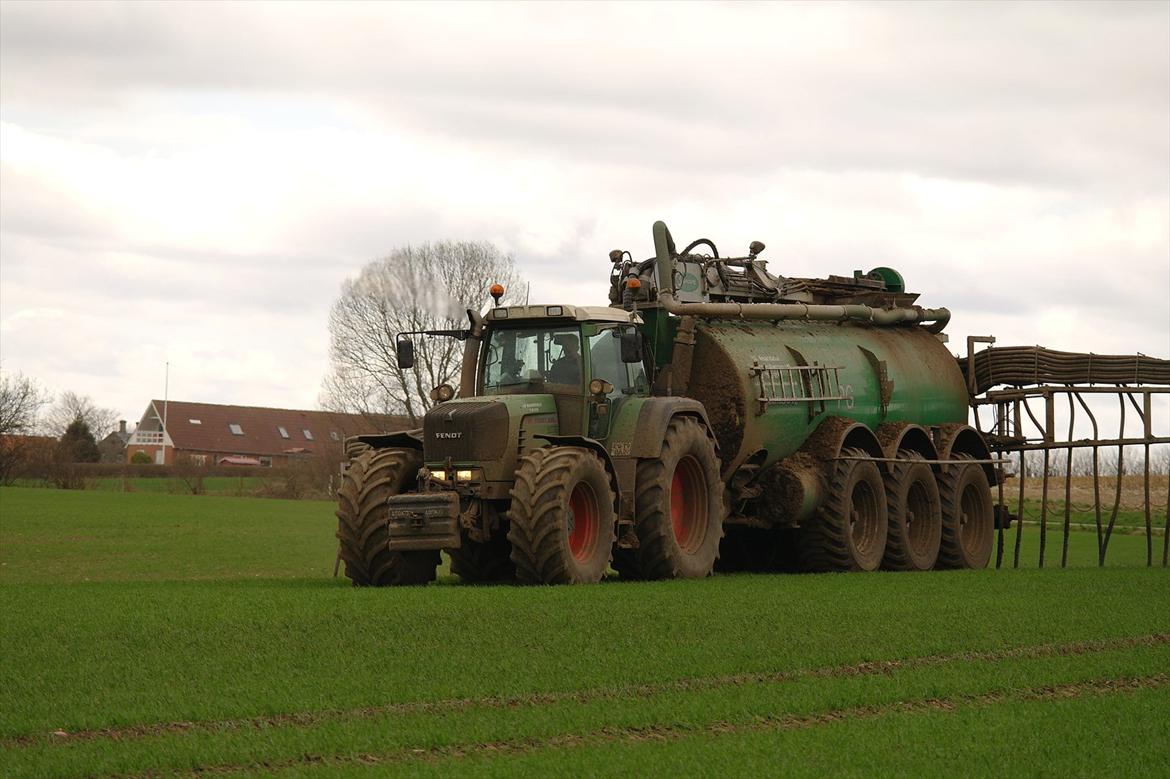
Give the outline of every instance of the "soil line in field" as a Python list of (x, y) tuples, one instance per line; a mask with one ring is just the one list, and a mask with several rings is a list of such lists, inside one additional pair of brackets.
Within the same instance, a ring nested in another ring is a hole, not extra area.
[(329, 756), (310, 755), (284, 760), (205, 766), (183, 772), (151, 772), (123, 775), (122, 779), (144, 779), (169, 775), (195, 776), (226, 775), (246, 771), (272, 772), (305, 766), (382, 765), (399, 765), (422, 762), (457, 761), (467, 758), (485, 756), (518, 756), (544, 750), (594, 747), (612, 743), (673, 742), (696, 736), (717, 736), (807, 729), (843, 721), (869, 719), (903, 713), (952, 712), (960, 708), (985, 707), (1008, 702), (1064, 700), (1095, 695), (1126, 694), (1149, 689), (1158, 689), (1170, 684), (1170, 675), (1157, 674), (1149, 677), (1102, 679), (1007, 692), (991, 692), (906, 701), (883, 705), (850, 707), (812, 714), (763, 717), (744, 724), (722, 721), (701, 725), (662, 725), (623, 728), (609, 727), (581, 734), (567, 734), (546, 738), (515, 739), (461, 746), (401, 749), (389, 753)]
[(807, 678), (834, 678), (890, 674), (896, 671), (932, 667), (954, 662), (988, 661), (1082, 655), (1121, 649), (1170, 644), (1170, 632), (1142, 636), (1017, 647), (987, 651), (968, 651), (902, 659), (882, 660), (796, 671), (758, 672), (708, 677), (695, 677), (658, 683), (519, 695), (409, 702), (351, 709), (332, 709), (236, 719), (152, 723), (68, 732), (61, 730), (31, 734), (0, 740), (0, 748), (28, 746), (38, 743), (61, 744), (99, 739), (122, 740), (145, 738), (175, 733), (199, 733), (279, 727), (308, 727), (332, 721), (373, 718), (396, 714), (447, 713), (479, 708), (503, 708), (535, 707), (563, 702), (583, 703), (611, 699), (647, 698), (670, 692), (703, 691), (740, 685), (780, 683)]

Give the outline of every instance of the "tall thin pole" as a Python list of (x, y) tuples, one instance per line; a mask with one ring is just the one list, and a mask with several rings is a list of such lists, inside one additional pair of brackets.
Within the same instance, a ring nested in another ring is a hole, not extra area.
[(166, 363), (166, 368), (164, 388), (164, 408), (163, 423), (164, 441), (163, 445), (165, 448), (165, 438), (167, 426), (169, 395), (169, 360)]

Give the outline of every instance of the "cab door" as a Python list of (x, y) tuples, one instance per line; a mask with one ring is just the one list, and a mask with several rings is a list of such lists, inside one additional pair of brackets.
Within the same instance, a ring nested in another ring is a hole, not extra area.
[[(586, 332), (589, 349), (589, 378), (607, 380), (613, 387), (607, 395), (600, 397), (589, 395), (588, 436), (602, 441), (608, 436), (611, 423), (623, 404), (637, 388), (636, 377), (631, 376), (631, 366), (621, 362), (619, 329), (614, 328), (587, 328)], [(636, 369), (641, 372), (643, 367), (639, 364)]]

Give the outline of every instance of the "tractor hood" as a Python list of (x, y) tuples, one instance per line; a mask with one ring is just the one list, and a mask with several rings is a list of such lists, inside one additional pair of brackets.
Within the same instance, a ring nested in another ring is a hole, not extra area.
[[(464, 463), (495, 461), (508, 458), (507, 454), (516, 452), (522, 426), (526, 433), (556, 434), (558, 430), (555, 401), (551, 394), (491, 396), (454, 400), (435, 406), (426, 413), (423, 423), (424, 460), (430, 464), (446, 461)], [(528, 427), (541, 428), (529, 432)]]

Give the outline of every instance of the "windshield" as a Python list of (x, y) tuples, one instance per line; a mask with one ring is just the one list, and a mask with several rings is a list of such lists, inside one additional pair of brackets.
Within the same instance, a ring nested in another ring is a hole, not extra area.
[(537, 381), (572, 386), (579, 389), (581, 382), (580, 330), (576, 327), (559, 328), (536, 328), (496, 329), (491, 332), (485, 361), (484, 392), (499, 388), (526, 384)]

